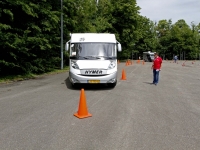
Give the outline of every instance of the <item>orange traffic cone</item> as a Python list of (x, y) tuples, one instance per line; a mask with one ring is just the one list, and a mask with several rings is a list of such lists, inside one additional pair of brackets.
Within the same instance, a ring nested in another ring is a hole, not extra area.
[(128, 59), (128, 64), (131, 65), (131, 61), (129, 60)]
[(144, 60), (143, 62), (143, 66), (145, 64)]
[(78, 112), (73, 115), (77, 117), (80, 119), (88, 117), (91, 117), (92, 115), (88, 113), (86, 102), (85, 93), (84, 94), (84, 89), (81, 89), (80, 99)]
[(129, 65), (127, 61), (126, 62), (126, 66), (128, 66)]
[(126, 74), (123, 68), (122, 73), (121, 81), (122, 80), (126, 80)]

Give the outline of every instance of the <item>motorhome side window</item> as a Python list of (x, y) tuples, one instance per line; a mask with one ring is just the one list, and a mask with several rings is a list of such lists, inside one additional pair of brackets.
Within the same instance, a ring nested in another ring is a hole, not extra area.
[(75, 50), (74, 44), (71, 44), (71, 56), (76, 56), (76, 48)]

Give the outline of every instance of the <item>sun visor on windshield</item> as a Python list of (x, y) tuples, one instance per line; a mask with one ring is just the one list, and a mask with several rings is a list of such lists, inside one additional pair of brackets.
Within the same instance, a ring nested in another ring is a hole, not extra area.
[(116, 43), (116, 39), (114, 34), (92, 34), (94, 33), (88, 34), (88, 33), (86, 34), (72, 34), (71, 39), (71, 43), (80, 43), (95, 42), (110, 43)]

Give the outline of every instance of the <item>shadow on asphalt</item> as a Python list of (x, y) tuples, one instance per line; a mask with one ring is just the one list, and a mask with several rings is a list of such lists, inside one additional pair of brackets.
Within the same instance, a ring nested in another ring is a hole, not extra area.
[(150, 82), (142, 82), (144, 83), (152, 85), (154, 83)]
[(83, 88), (85, 90), (89, 90), (93, 91), (100, 90), (111, 90), (115, 88), (112, 88), (109, 87), (105, 84), (81, 84), (72, 86), (71, 81), (70, 83), (69, 77), (65, 80), (65, 84), (68, 89), (73, 90), (79, 90)]

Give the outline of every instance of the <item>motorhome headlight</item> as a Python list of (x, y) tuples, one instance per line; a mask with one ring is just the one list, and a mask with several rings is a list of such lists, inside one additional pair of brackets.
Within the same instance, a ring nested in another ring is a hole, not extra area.
[(108, 69), (112, 69), (116, 66), (116, 62), (115, 61), (111, 61), (108, 67)]
[(74, 61), (71, 61), (71, 64), (72, 68), (76, 69), (80, 69), (79, 68), (78, 64)]

